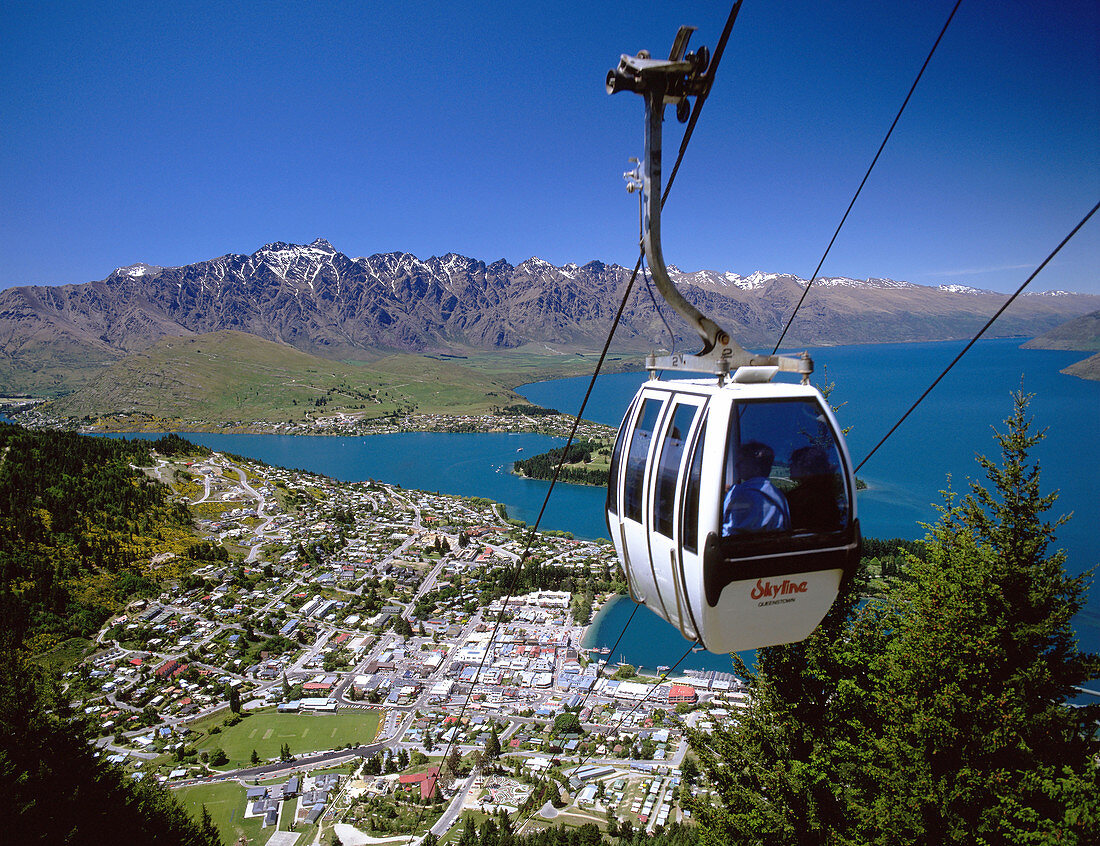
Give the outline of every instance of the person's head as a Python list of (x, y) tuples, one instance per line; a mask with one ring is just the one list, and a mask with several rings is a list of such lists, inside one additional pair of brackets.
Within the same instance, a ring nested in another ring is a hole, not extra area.
[(769, 476), (774, 460), (774, 450), (765, 443), (754, 441), (742, 443), (737, 454), (736, 463), (738, 475), (742, 479)]
[(821, 447), (812, 445), (797, 449), (791, 454), (790, 467), (790, 474), (792, 479), (796, 480), (814, 476), (830, 475), (833, 471), (825, 452)]

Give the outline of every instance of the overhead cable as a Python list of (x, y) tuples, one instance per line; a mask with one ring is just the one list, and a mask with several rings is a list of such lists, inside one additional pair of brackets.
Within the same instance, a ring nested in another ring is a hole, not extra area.
[(1031, 282), (1075, 235), (1100, 207), (1099, 201), (1029, 276), (948, 365), (855, 468), (853, 472), (858, 472), (863, 466), (939, 383), (955, 365), (970, 349)]
[[(508, 600), (512, 595), (549, 501), (550, 496), (559, 477), (567, 453), (575, 438), (577, 430), (628, 300), (644, 257), (644, 250), (639, 256), (623, 295), (614, 319), (608, 332), (605, 342), (559, 461), (556, 466), (540, 511), (530, 529), (524, 549), (515, 567), (507, 595), (495, 622), (487, 647), (465, 697), (456, 720), (460, 723), (499, 629)], [(704, 101), (711, 86), (739, 9), (743, 0), (736, 0), (733, 6), (707, 71), (709, 80), (703, 94), (698, 95), (662, 198), (662, 207), (666, 200), (685, 153)], [(450, 753), (457, 733), (456, 731), (443, 754), (444, 764)]]
[(937, 38), (924, 62), (892, 123), (834, 233), (817, 266), (809, 278), (800, 298), (777, 341), (773, 350), (773, 356), (777, 352), (825, 261), (838, 235), (892, 134), (903, 113), (955, 14), (962, 0), (957, 0)]

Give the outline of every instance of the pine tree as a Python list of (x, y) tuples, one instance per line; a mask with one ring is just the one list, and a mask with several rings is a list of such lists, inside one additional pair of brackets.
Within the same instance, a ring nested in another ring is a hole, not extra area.
[(461, 835), (458, 842), (460, 846), (478, 846), (478, 839), (474, 820), (472, 816), (468, 814), (465, 817), (465, 824)]
[(479, 832), (478, 842), (478, 846), (498, 846), (499, 842), (499, 833), (495, 822), (491, 816), (483, 822)]
[(614, 810), (612, 807), (608, 807), (606, 811), (606, 828), (607, 832), (610, 837), (616, 837), (618, 834), (618, 820)]
[(446, 760), (445, 769), (448, 770), (452, 778), (457, 777), (462, 769), (462, 756), (460, 751), (456, 745), (451, 750)]
[(500, 809), (497, 815), (497, 822), (499, 833), (499, 846), (512, 846), (515, 840), (515, 835), (511, 818), (506, 810)]
[(200, 843), (204, 846), (222, 846), (222, 840), (215, 824), (205, 804), (203, 804), (201, 810), (201, 817), (199, 825), (200, 829)]
[(886, 598), (858, 604), (859, 579), (843, 592), (820, 628), (802, 643), (760, 650), (752, 683), (752, 703), (736, 725), (689, 737), (718, 800), (692, 803), (707, 843), (1073, 843), (1083, 843), (1100, 824), (1095, 709), (1073, 709), (1064, 703), (1073, 688), (1100, 673), (1098, 660), (1079, 653), (1068, 623), (1085, 602), (1085, 577), (1067, 577), (1061, 553), (1047, 554), (1055, 526), (1043, 520), (1055, 497), (1040, 495), (1038, 468), (1028, 462), (1028, 451), (1042, 435), (1030, 433), (1026, 396), (1016, 395), (1006, 434), (996, 436), (1003, 452), (1000, 465), (981, 458), (991, 489), (975, 483), (961, 503), (948, 493), (939, 522), (930, 528), (922, 557), (909, 556), (906, 576)]
[(499, 757), (501, 750), (500, 740), (495, 725), (491, 731), (489, 737), (486, 742), (485, 751), (485, 755), (488, 760), (493, 760)]
[[(1087, 576), (1068, 577), (1062, 552), (1048, 553), (1057, 524), (1044, 519), (1057, 494), (1041, 495), (1039, 467), (1029, 461), (1029, 451), (1044, 435), (1032, 432), (1027, 410), (1030, 396), (1016, 393), (1005, 433), (995, 435), (1001, 449), (1001, 463), (979, 457), (990, 487), (974, 482), (959, 506), (950, 495), (927, 543), (927, 560), (913, 562), (910, 583), (900, 586), (895, 600), (865, 622), (874, 629), (894, 633), (872, 666), (881, 687), (875, 706), (884, 727), (880, 756), (867, 771), (869, 777), (900, 791), (903, 803), (874, 802), (880, 819), (932, 842), (967, 842), (977, 836), (991, 843), (1072, 842), (1100, 823), (1100, 784), (1093, 757), (1100, 749), (1093, 732), (1099, 708), (1077, 709), (1064, 705), (1075, 689), (1100, 671), (1098, 657), (1080, 654), (1069, 621), (1084, 606)], [(905, 691), (904, 697), (886, 697), (890, 689)]]

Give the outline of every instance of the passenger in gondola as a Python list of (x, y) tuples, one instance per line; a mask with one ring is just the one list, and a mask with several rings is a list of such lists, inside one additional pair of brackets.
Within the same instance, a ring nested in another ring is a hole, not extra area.
[(726, 495), (723, 508), (722, 531), (723, 537), (745, 532), (782, 531), (790, 529), (790, 513), (788, 504), (784, 496), (772, 483), (769, 478), (774, 460), (774, 450), (768, 445), (754, 440), (742, 444), (738, 450), (735, 464), (739, 482), (731, 487)]
[(797, 484), (787, 495), (791, 521), (791, 529), (796, 532), (830, 532), (841, 528), (841, 511), (837, 500), (839, 480), (824, 450), (818, 446), (811, 445), (796, 449), (790, 456), (790, 477)]

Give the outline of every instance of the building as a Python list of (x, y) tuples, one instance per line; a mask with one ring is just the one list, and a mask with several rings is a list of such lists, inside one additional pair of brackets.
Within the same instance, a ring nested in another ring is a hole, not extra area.
[(418, 785), (421, 800), (433, 798), (437, 790), (437, 782), (439, 767), (431, 767), (422, 772), (401, 775), (398, 780), (400, 787), (406, 790), (411, 790)]
[(698, 698), (697, 693), (694, 687), (690, 685), (678, 684), (672, 684), (669, 689), (668, 698), (669, 704), (673, 704), (688, 703), (693, 704), (697, 702)]

